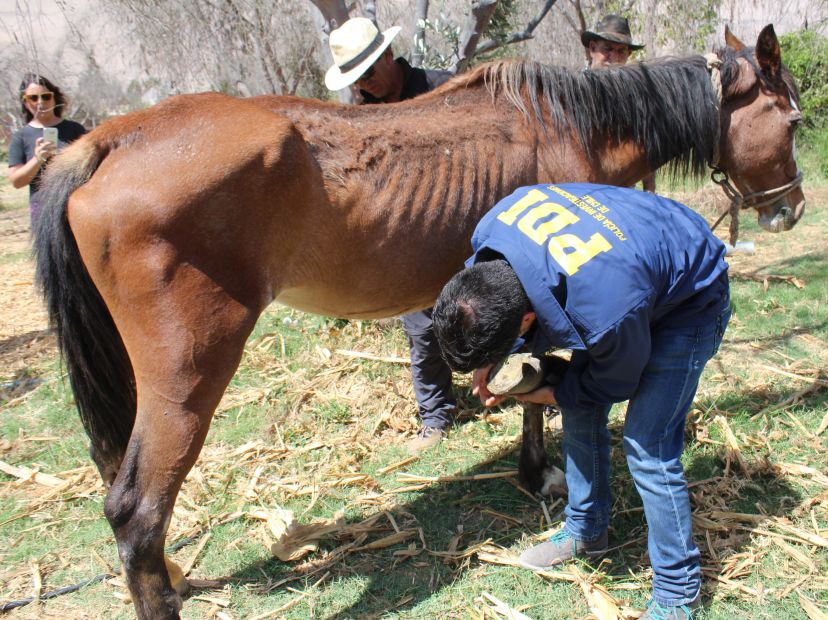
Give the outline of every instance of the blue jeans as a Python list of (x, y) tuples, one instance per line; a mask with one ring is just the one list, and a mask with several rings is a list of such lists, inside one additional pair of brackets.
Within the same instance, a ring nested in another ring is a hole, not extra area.
[(411, 362), (411, 371), (415, 396), (423, 426), (443, 429), (451, 426), (456, 408), (456, 401), (453, 391), (451, 370), (443, 359), (440, 347), (432, 327), (432, 312), (431, 308), (401, 316), (403, 327), (408, 339)]
[[(697, 327), (666, 327), (652, 331), (651, 353), (635, 394), (629, 401), (624, 428), (623, 447), (636, 489), (641, 497), (648, 526), (648, 550), (653, 573), (653, 599), (663, 605), (681, 605), (693, 601), (700, 591), (701, 575), (698, 549), (693, 540), (689, 495), (680, 458), (683, 450), (685, 421), (706, 363), (718, 351), (730, 314), (728, 306), (713, 324)], [(574, 539), (589, 541), (597, 539), (608, 527), (612, 499), (609, 486), (610, 472), (610, 444), (607, 422), (610, 405), (582, 410), (563, 410), (563, 446), (569, 492), (565, 528)]]

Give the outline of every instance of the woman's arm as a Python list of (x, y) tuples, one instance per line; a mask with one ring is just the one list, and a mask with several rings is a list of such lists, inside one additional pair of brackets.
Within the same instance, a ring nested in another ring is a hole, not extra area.
[(53, 143), (44, 141), (43, 138), (37, 138), (34, 156), (25, 163), (9, 167), (8, 174), (9, 179), (14, 187), (19, 189), (28, 186), (38, 173), (44, 164), (54, 153), (54, 147)]

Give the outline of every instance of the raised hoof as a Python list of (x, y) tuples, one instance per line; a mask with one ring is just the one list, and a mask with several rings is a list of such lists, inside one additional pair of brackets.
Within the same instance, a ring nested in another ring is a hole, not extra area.
[(511, 354), (505, 358), (493, 368), (489, 375), (487, 387), (492, 394), (499, 395), (521, 394), (530, 392), (538, 388), (544, 380), (541, 359), (528, 353)]
[(493, 368), (489, 374), (487, 387), (492, 394), (500, 396), (529, 393), (544, 384), (555, 385), (560, 382), (569, 365), (569, 361), (557, 356), (547, 356), (537, 357), (529, 353), (516, 353), (506, 357)]

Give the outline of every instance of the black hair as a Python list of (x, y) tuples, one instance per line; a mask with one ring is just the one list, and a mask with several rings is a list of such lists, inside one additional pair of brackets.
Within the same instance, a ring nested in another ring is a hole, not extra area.
[[(719, 106), (704, 56), (693, 56), (686, 58), (659, 58), (623, 66), (583, 71), (544, 65), (535, 61), (503, 60), (484, 65), (469, 74), (469, 81), (482, 77), (493, 94), (501, 92), (527, 117), (534, 116), (545, 132), (550, 121), (557, 132), (572, 130), (588, 153), (595, 137), (630, 138), (643, 147), (653, 170), (667, 163), (667, 172), (679, 178), (692, 175), (699, 178), (708, 173), (707, 162), (712, 160), (719, 137)], [(729, 48), (720, 49), (722, 87), (725, 91), (739, 76), (738, 59), (744, 59), (750, 63), (761, 80), (767, 80), (754, 59), (754, 48), (749, 47), (737, 52)], [(783, 68), (782, 80), (796, 101), (799, 95), (790, 72)], [(455, 80), (458, 89), (464, 83)]]
[(19, 91), (19, 95), (21, 102), (21, 107), (26, 123), (30, 122), (33, 118), (32, 114), (28, 109), (22, 99), (27, 88), (32, 84), (37, 84), (46, 88), (54, 94), (54, 114), (59, 117), (62, 117), (63, 109), (66, 103), (66, 99), (60, 88), (54, 84), (48, 79), (36, 73), (26, 73), (20, 84)]
[(504, 259), (478, 263), (456, 274), (444, 287), (433, 309), (433, 326), (445, 360), (452, 369), (462, 372), (468, 372), (495, 362), (508, 355), (520, 332), (520, 327), (524, 314), (532, 308), (523, 287), (511, 266)]

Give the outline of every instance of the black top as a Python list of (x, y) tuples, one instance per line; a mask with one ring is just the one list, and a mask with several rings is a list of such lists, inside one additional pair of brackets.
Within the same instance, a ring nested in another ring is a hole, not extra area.
[[(411, 99), (434, 89), (445, 82), (453, 76), (452, 72), (439, 70), (428, 70), (412, 67), (403, 57), (399, 57), (394, 61), (403, 68), (404, 76), (404, 81), (402, 90), (400, 96), (401, 101)], [(380, 99), (363, 90), (359, 90), (363, 99), (363, 103), (369, 104), (382, 103), (387, 103), (386, 99)]]
[[(8, 163), (10, 167), (24, 164), (34, 157), (36, 140), (43, 136), (43, 128), (35, 127), (28, 124), (14, 133), (9, 146)], [(86, 133), (86, 129), (80, 124), (74, 121), (63, 119), (55, 126), (58, 130), (58, 139), (57, 150), (60, 150)], [(43, 171), (48, 163), (42, 166), (29, 185), (30, 201), (39, 190)]]

